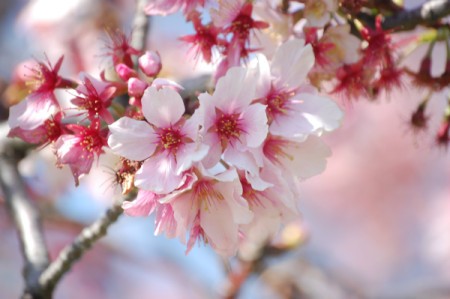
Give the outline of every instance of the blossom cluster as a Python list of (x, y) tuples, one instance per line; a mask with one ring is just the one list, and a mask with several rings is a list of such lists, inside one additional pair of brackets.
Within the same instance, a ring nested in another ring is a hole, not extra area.
[[(127, 215), (144, 216), (155, 214), (156, 233), (178, 238), (190, 248), (200, 239), (224, 255), (233, 255), (242, 241), (256, 230), (263, 231), (267, 237), (273, 236), (281, 225), (298, 217), (299, 182), (323, 171), (330, 151), (320, 138), (323, 133), (335, 130), (341, 122), (342, 112), (334, 102), (319, 92), (339, 93), (350, 99), (376, 96), (382, 90), (388, 91), (401, 85), (403, 70), (398, 67), (397, 45), (392, 40), (391, 32), (383, 29), (381, 17), (377, 16), (373, 27), (365, 25), (355, 18), (352, 27), (342, 15), (355, 16), (370, 3), (342, 0), (268, 1), (157, 0), (150, 1), (145, 10), (148, 15), (166, 15), (181, 10), (187, 22), (192, 23), (194, 33), (180, 37), (180, 42), (188, 45), (194, 58), (217, 66), (213, 75), (214, 89), (186, 102), (179, 93), (184, 88), (174, 81), (160, 77), (162, 60), (158, 52), (136, 50), (123, 33), (111, 33), (107, 49), (113, 65), (113, 75), (103, 72), (97, 77), (82, 72), (77, 80), (66, 79), (59, 74), (63, 60), (62, 56), (55, 64), (39, 62), (34, 69), (30, 93), (24, 100), (11, 108), (9, 117), (10, 137), (18, 137), (30, 143), (53, 147), (58, 167), (70, 166), (77, 186), (81, 177), (89, 173), (96, 159), (106, 151), (121, 157), (115, 179), (125, 193), (138, 189), (137, 198), (123, 206)], [(412, 119), (413, 124), (426, 125), (427, 117), (424, 113), (427, 101), (423, 101)], [(446, 114), (438, 139), (440, 143), (448, 143), (450, 117)], [(69, 90), (71, 108), (63, 107), (55, 94), (56, 89)], [(441, 91), (447, 84), (445, 72), (433, 87)], [(415, 75), (420, 83), (432, 82), (431, 76)], [(420, 67), (429, 71), (429, 56)], [(445, 27), (441, 36), (448, 37)]]
[[(62, 57), (55, 66), (39, 64), (36, 80), (38, 87), (23, 101), (12, 107), (9, 122), (11, 128), (10, 136), (20, 137), (28, 142), (42, 145), (51, 143), (54, 148), (58, 166), (68, 165), (71, 169), (77, 185), (81, 176), (88, 173), (95, 159), (107, 148), (122, 158), (118, 178), (127, 193), (134, 185), (139, 191), (135, 200), (124, 205), (125, 213), (132, 215), (156, 214), (156, 231), (186, 242), (189, 250), (198, 238), (209, 244), (222, 255), (231, 255), (236, 252), (240, 239), (255, 225), (265, 225), (273, 235), (281, 224), (297, 216), (298, 182), (323, 171), (330, 152), (319, 136), (338, 127), (343, 114), (334, 102), (318, 93), (306, 83), (307, 74), (314, 65), (313, 48), (299, 39), (293, 39), (282, 44), (270, 60), (259, 53), (248, 66), (232, 67), (218, 80), (213, 93), (203, 93), (198, 96), (198, 107), (192, 115), (187, 115), (183, 100), (178, 92), (181, 86), (167, 79), (151, 77), (158, 74), (160, 67), (157, 53), (140, 53), (129, 45), (123, 35), (113, 37), (113, 61), (119, 80), (110, 82), (102, 76), (100, 80), (82, 72), (79, 85), (58, 75), (62, 61)], [(75, 88), (71, 103), (80, 110), (78, 123), (71, 123), (66, 110), (61, 108), (54, 94), (56, 88)], [(125, 92), (130, 96), (129, 104), (123, 113), (115, 112), (113, 98)], [(139, 57), (139, 73), (130, 67), (132, 55)]]
[[(188, 57), (215, 67), (212, 77), (215, 86), (210, 92), (199, 91), (196, 98), (185, 99), (178, 93), (184, 88), (172, 80), (160, 77), (162, 62), (159, 52), (138, 50), (132, 47), (124, 34), (113, 33), (107, 50), (113, 65), (114, 76), (102, 74), (95, 77), (82, 72), (77, 81), (59, 76), (63, 57), (54, 64), (40, 62), (35, 66), (29, 95), (10, 110), (10, 136), (43, 146), (52, 144), (59, 168), (67, 165), (71, 169), (77, 185), (82, 176), (88, 173), (97, 157), (108, 151), (122, 157), (115, 178), (125, 193), (138, 187), (138, 199), (123, 206), (129, 215), (156, 214), (157, 232), (180, 238), (190, 249), (197, 239), (202, 239), (224, 255), (234, 253), (240, 241), (255, 227), (262, 227), (271, 236), (280, 225), (297, 214), (298, 182), (323, 171), (329, 151), (319, 138), (323, 133), (337, 128), (343, 114), (334, 102), (320, 94), (324, 92), (340, 94), (343, 99), (374, 98), (380, 94), (402, 86), (404, 74), (409, 75), (416, 86), (434, 91), (442, 91), (448, 88), (449, 32), (446, 22), (433, 24), (428, 31), (400, 41), (393, 38), (396, 28), (387, 30), (377, 7), (366, 1), (334, 0), (274, 1), (155, 0), (148, 3), (146, 13), (150, 15), (165, 15), (181, 11), (194, 32), (179, 38), (180, 43), (188, 46)], [(400, 65), (401, 47), (418, 47), (422, 45), (429, 46), (420, 64), (418, 73)], [(421, 100), (411, 119), (411, 125), (418, 130), (426, 129), (429, 117), (426, 112), (430, 96)], [(439, 42), (445, 44), (447, 62), (442, 73), (437, 75), (432, 73), (432, 51)], [(450, 139), (450, 119), (447, 107), (436, 135), (437, 144), (447, 146)], [(56, 89), (70, 90), (72, 108), (63, 108), (55, 93)], [(393, 12), (403, 10), (400, 6), (384, 4), (380, 9)], [(369, 13), (367, 20), (358, 17)], [(79, 114), (68, 113), (77, 109)]]

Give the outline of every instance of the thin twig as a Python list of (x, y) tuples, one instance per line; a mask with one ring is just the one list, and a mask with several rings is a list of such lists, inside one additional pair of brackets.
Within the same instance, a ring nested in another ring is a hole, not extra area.
[[(54, 288), (64, 274), (69, 271), (73, 264), (79, 259), (91, 248), (94, 243), (102, 237), (105, 236), (110, 225), (114, 223), (123, 212), (122, 206), (123, 200), (120, 200), (106, 211), (104, 215), (88, 227), (84, 228), (72, 244), (68, 245), (61, 251), (59, 255), (42, 274), (39, 281), (43, 288), (53, 291)], [(126, 197), (124, 200), (131, 200), (131, 197)]]
[[(29, 198), (21, 176), (18, 170), (18, 163), (24, 155), (25, 148), (20, 146), (12, 141), (5, 141), (2, 137), (0, 148), (0, 186), (10, 214), (13, 219), (18, 232), (21, 248), (25, 263), (23, 271), (25, 282), (25, 289), (22, 298), (26, 298), (41, 299), (48, 298), (48, 294), (41, 287), (39, 283), (39, 278), (44, 269), (49, 265), (49, 257), (46, 245), (43, 237), (41, 221), (39, 212), (34, 204)], [(2, 124), (2, 128), (7, 124)]]
[[(135, 49), (142, 51), (146, 48), (147, 37), (149, 29), (149, 16), (146, 15), (144, 9), (147, 3), (147, 0), (136, 0), (136, 10), (133, 25), (131, 44)], [(138, 63), (134, 62), (136, 66), (136, 68)]]

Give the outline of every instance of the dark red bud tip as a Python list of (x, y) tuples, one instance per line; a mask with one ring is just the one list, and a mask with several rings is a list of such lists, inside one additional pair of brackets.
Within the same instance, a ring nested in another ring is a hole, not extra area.
[(429, 57), (425, 57), (421, 62), (419, 72), (422, 74), (431, 74), (431, 59)]
[(446, 121), (442, 122), (440, 127), (436, 136), (436, 141), (439, 146), (442, 146), (447, 147), (449, 142), (449, 134), (450, 124), (448, 120), (444, 120)]
[(410, 122), (414, 129), (422, 130), (427, 128), (428, 124), (429, 117), (425, 114), (425, 110), (426, 106), (425, 102), (421, 104), (420, 104), (416, 111), (412, 114)]

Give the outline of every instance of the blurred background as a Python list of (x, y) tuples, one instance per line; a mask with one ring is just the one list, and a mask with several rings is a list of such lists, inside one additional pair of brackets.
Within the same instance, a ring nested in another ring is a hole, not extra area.
[[(402, 88), (375, 102), (363, 101), (349, 103), (340, 98), (336, 99), (347, 114), (342, 127), (331, 135), (324, 137), (334, 152), (324, 173), (303, 183), (300, 203), (302, 218), (296, 227), (306, 239), (297, 249), (269, 260), (258, 275), (251, 275), (242, 288), (239, 298), (450, 298), (450, 155), (446, 149), (436, 146), (433, 134), (414, 132), (408, 123), (412, 112), (424, 96), (424, 91), (418, 89), (405, 79)], [(195, 246), (187, 256), (183, 245), (164, 236), (153, 237), (153, 218), (134, 218), (123, 216), (108, 233), (63, 279), (57, 288), (55, 298), (219, 298), (227, 286), (227, 264), (207, 246)], [(15, 91), (7, 86), (20, 80), (28, 70), (21, 65), (25, 61), (48, 58), (54, 64), (61, 54), (65, 56), (61, 74), (75, 79), (81, 70), (96, 75), (111, 66), (105, 56), (107, 39), (104, 28), (122, 28), (126, 34), (131, 32), (134, 12), (134, 0), (34, 0), (1, 0), (0, 5), (0, 64), (1, 122), (7, 119), (7, 107), (15, 102)], [(20, 163), (20, 171), (24, 175), (30, 192), (44, 214), (45, 235), (53, 257), (76, 236), (83, 227), (97, 218), (121, 193), (113, 182), (114, 158), (105, 156), (76, 189), (68, 169), (56, 169), (54, 155), (49, 147), (35, 152)], [(161, 53), (163, 67), (162, 76), (171, 78), (179, 82), (209, 73), (213, 68), (200, 62), (195, 63), (186, 55), (187, 47), (176, 38), (193, 31), (180, 14), (163, 17), (151, 17), (148, 47)], [(21, 272), (23, 263), (15, 230), (0, 197), (0, 298), (17, 298), (23, 287)], [(435, 94), (428, 108), (431, 116), (429, 130), (434, 133), (439, 128), (440, 114), (446, 104), (446, 93)], [(436, 45), (433, 55), (433, 73), (442, 72), (443, 49)], [(405, 63), (416, 69), (424, 52), (419, 49), (406, 59)], [(422, 1), (405, 1), (405, 6), (413, 7)], [(70, 94), (62, 91), (59, 98), (70, 98)]]

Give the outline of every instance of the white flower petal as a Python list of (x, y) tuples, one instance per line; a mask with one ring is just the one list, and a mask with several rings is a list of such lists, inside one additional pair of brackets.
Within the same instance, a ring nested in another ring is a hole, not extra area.
[(307, 94), (300, 94), (295, 97), (302, 102), (295, 106), (297, 111), (301, 111), (301, 112), (314, 128), (314, 130), (319, 130), (319, 134), (321, 130), (329, 131), (333, 131), (339, 127), (343, 117), (343, 113), (336, 103), (330, 99), (319, 95)]
[(245, 68), (241, 67), (232, 67), (227, 72), (225, 76), (221, 77), (217, 83), (213, 96), (214, 100), (214, 105), (225, 113), (234, 113), (241, 110), (249, 105), (252, 99), (254, 99), (256, 83), (257, 78), (254, 77), (252, 72)]
[(41, 125), (54, 114), (59, 110), (56, 99), (52, 92), (48, 93), (33, 93), (17, 104), (10, 107), (10, 114), (8, 120), (8, 124), (10, 128), (14, 128), (19, 127), (25, 130), (31, 130), (36, 128)]
[(246, 143), (248, 147), (254, 148), (260, 146), (263, 142), (267, 136), (268, 132), (267, 118), (266, 111), (266, 106), (258, 103), (248, 106), (244, 111), (242, 115), (242, 122), (243, 130), (248, 134), (245, 134)]
[(255, 158), (253, 156), (249, 151), (244, 151), (242, 152), (238, 150), (231, 146), (229, 146), (224, 152), (223, 156), (225, 161), (239, 169), (248, 171), (253, 175), (258, 175), (259, 168)]
[(155, 210), (157, 202), (157, 196), (152, 192), (144, 190), (139, 190), (136, 199), (132, 201), (125, 201), (122, 205), (125, 214), (131, 216), (147, 216), (151, 214)]
[(283, 43), (278, 49), (273, 58), (271, 66), (271, 72), (273, 77), (277, 78), (275, 84), (278, 89), (296, 88), (304, 82), (307, 75), (313, 66), (315, 61), (314, 54), (311, 45), (304, 45), (304, 40), (294, 39)]
[(271, 79), (272, 81), (269, 62), (265, 56), (261, 54), (257, 54), (256, 58), (251, 62), (251, 71), (254, 72), (254, 76), (258, 79), (256, 84), (255, 95), (254, 97), (257, 99), (266, 97), (270, 91), (271, 87)]
[(216, 189), (224, 196), (224, 199), (228, 206), (230, 210), (232, 217), (228, 222), (231, 220), (238, 224), (245, 224), (250, 223), (253, 218), (253, 213), (250, 209), (248, 203), (242, 196), (242, 187), (239, 181), (235, 180), (236, 181), (222, 183), (217, 185)]
[(230, 210), (226, 203), (219, 201), (211, 205), (206, 211), (202, 211), (200, 219), (200, 224), (209, 241), (217, 253), (223, 256), (231, 256), (236, 253), (238, 245), (238, 226), (232, 219)]
[(111, 133), (108, 138), (108, 144), (114, 153), (131, 160), (141, 161), (152, 155), (156, 148), (156, 136), (154, 131), (148, 123), (132, 119), (128, 117), (123, 117), (109, 126), (109, 128)]
[(178, 151), (176, 156), (177, 160), (177, 168), (176, 173), (179, 174), (191, 168), (194, 162), (199, 162), (208, 154), (209, 146), (204, 144), (194, 143), (188, 143), (183, 148)]
[(142, 98), (142, 110), (144, 115), (148, 122), (160, 128), (164, 128), (179, 121), (185, 111), (184, 103), (180, 95), (174, 90), (168, 87), (164, 87), (158, 90), (154, 87), (150, 87), (146, 89)]
[(135, 186), (142, 189), (151, 191), (160, 194), (168, 194), (180, 186), (184, 180), (184, 175), (176, 174), (176, 164), (172, 155), (166, 155), (161, 153), (146, 160), (136, 174), (135, 179)]
[(295, 158), (291, 159), (285, 159), (283, 164), (297, 177), (301, 179), (305, 179), (319, 174), (325, 170), (328, 156), (331, 156), (331, 151), (325, 143), (317, 136), (311, 135), (303, 142), (292, 142), (289, 147), (285, 148), (286, 154)]

